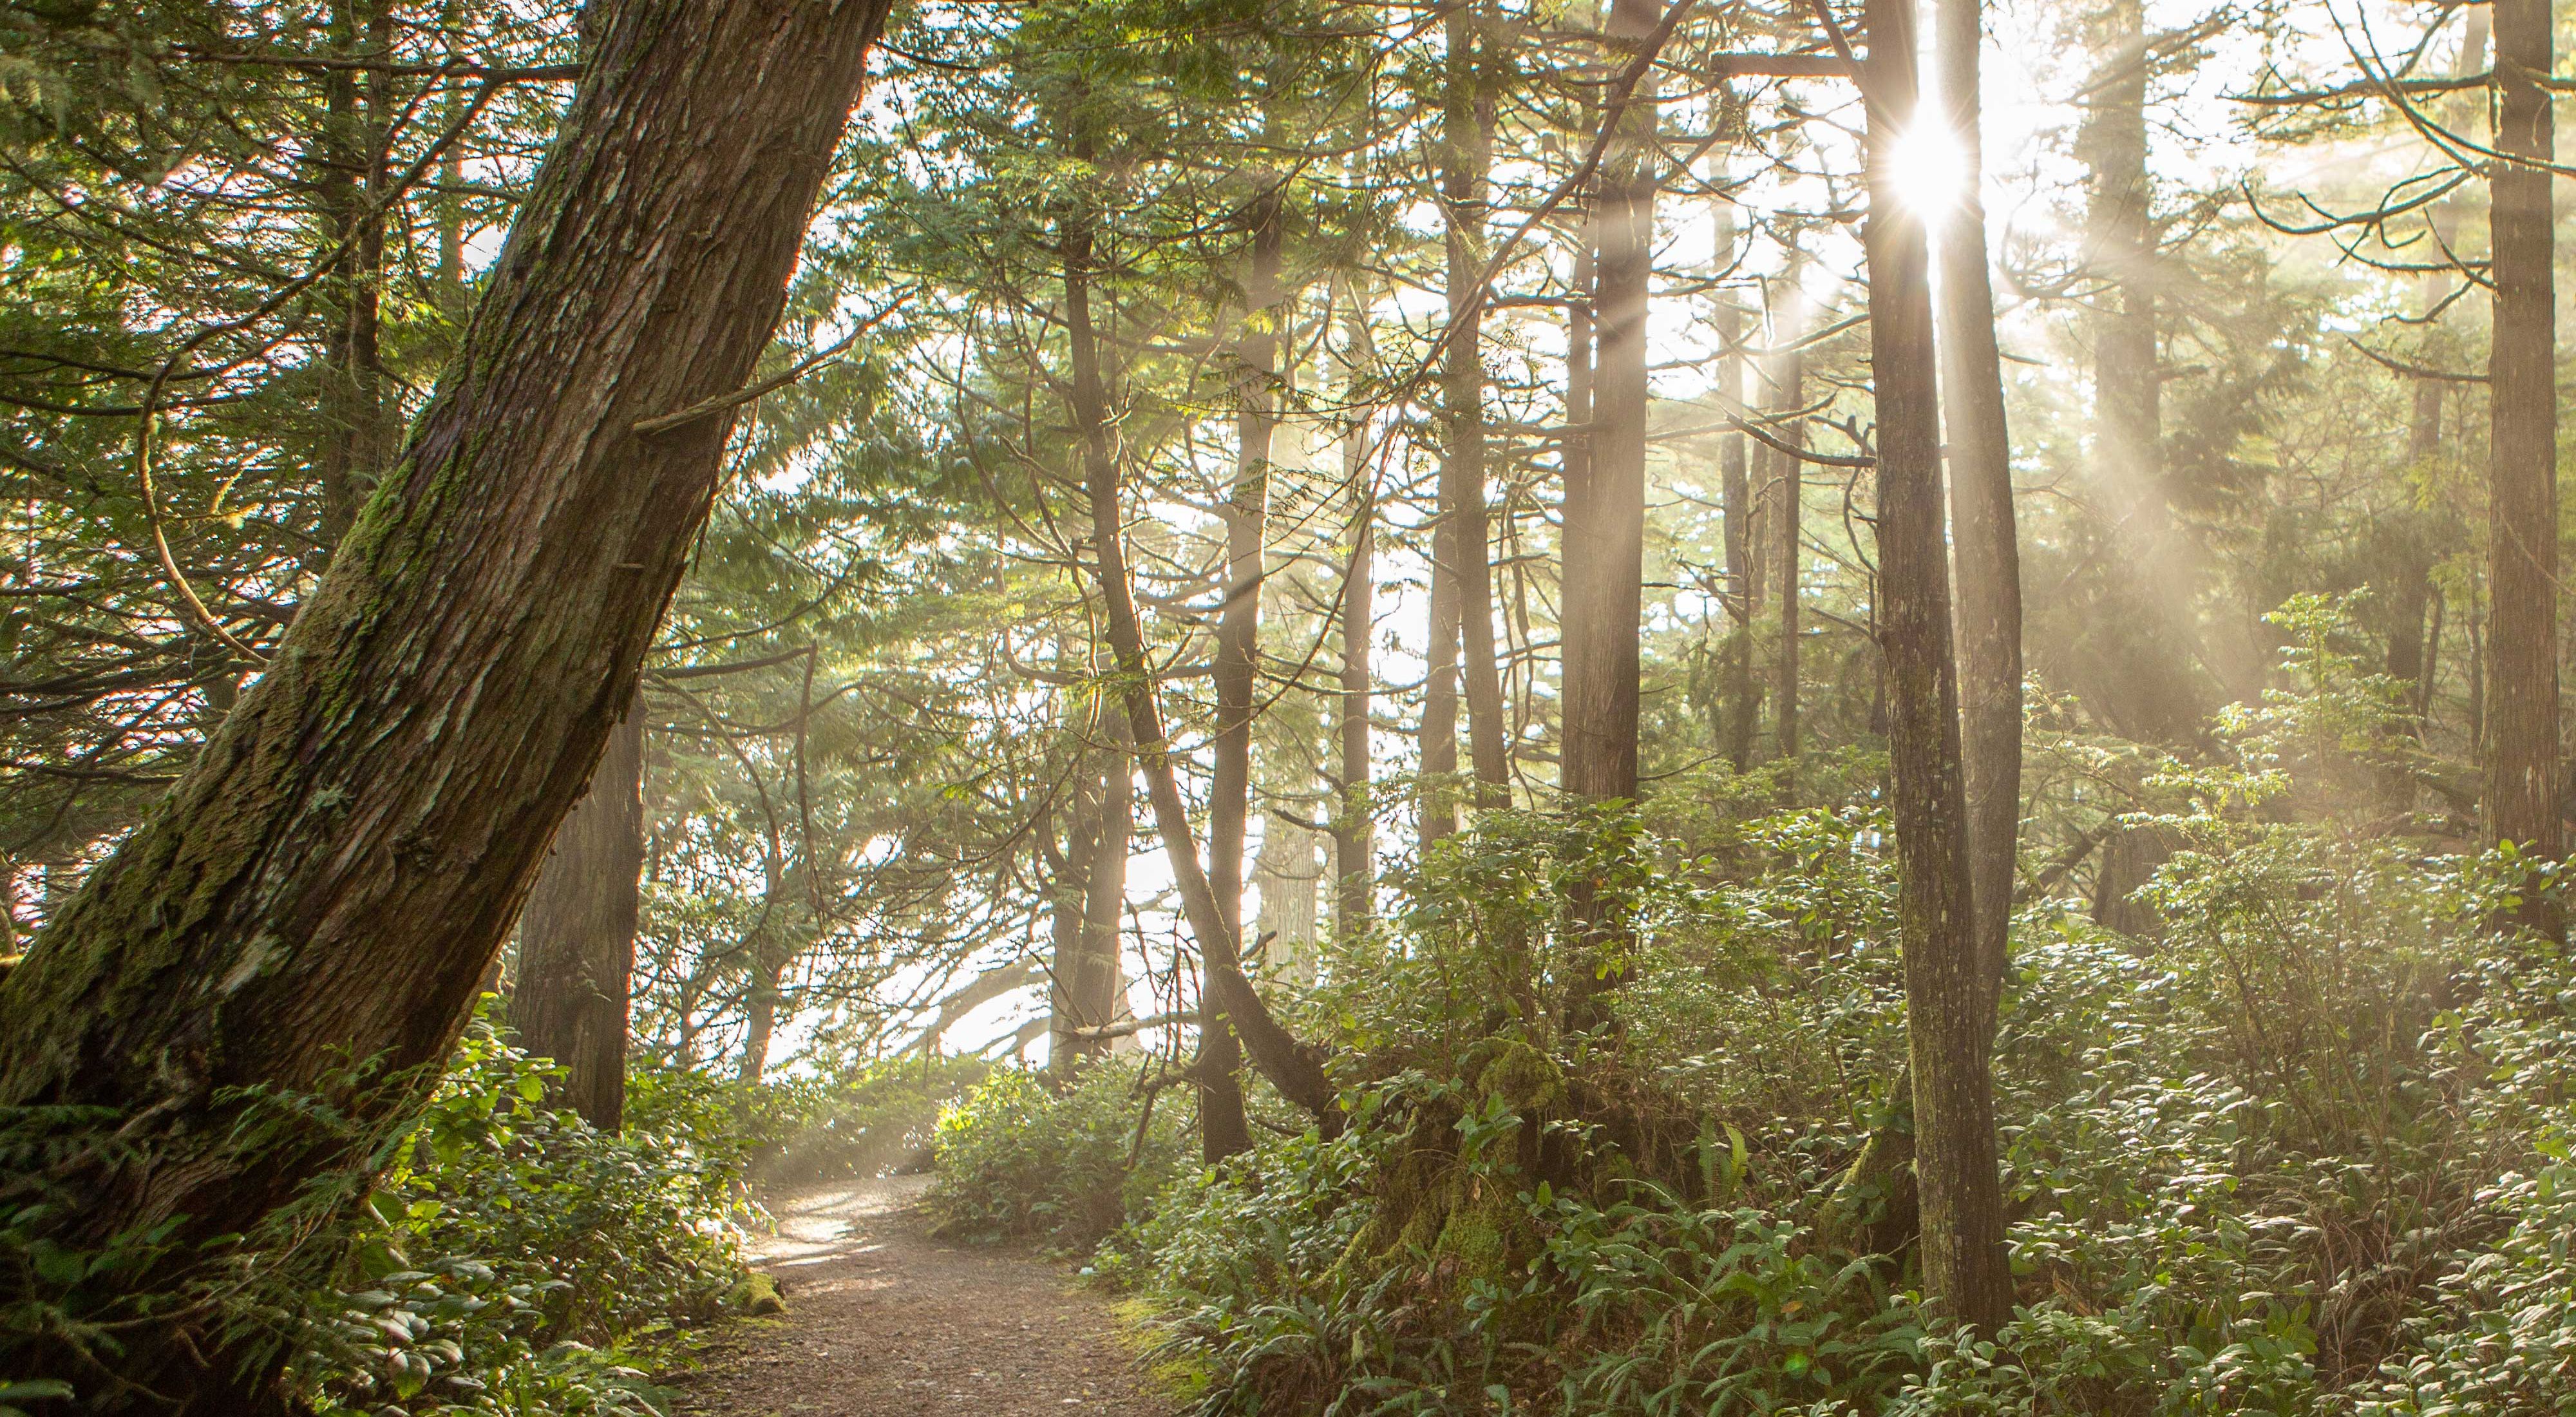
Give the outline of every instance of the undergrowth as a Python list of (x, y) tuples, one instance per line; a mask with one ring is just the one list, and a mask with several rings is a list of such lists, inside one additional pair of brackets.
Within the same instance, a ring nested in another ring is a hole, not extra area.
[[(1345, 941), (1323, 987), (1281, 1006), (1336, 1047), (1351, 1125), (1339, 1138), (1279, 1137), (1214, 1170), (1185, 1163), (1182, 1136), (1137, 1136), (1133, 1081), (1106, 1069), (1065, 1093), (1018, 1073), (999, 1077), (941, 1124), (940, 1207), (961, 1232), (1101, 1239), (1094, 1267), (1154, 1306), (1162, 1351), (1204, 1372), (1203, 1413), (2527, 1414), (2576, 1412), (2575, 964), (2558, 947), (2490, 925), (2555, 877), (2512, 856), (2429, 856), (2397, 836), (2348, 833), (2336, 794), (2376, 790), (2366, 755), (2389, 743), (2386, 687), (2334, 654), (2336, 607), (2303, 602), (2283, 614), (2302, 688), (2230, 716), (2227, 762), (2159, 774), (2148, 828), (2177, 848), (2145, 896), (2161, 923), (2153, 939), (2108, 933), (2061, 900), (2021, 911), (1994, 1062), (2018, 1307), (2007, 1329), (1963, 1342), (1920, 1309), (1905, 1186), (1853, 1175), (1872, 1133), (1906, 1126), (1905, 1099), (1889, 1097), (1905, 1048), (1887, 825), (1863, 793), (1841, 809), (1628, 815), (1485, 814), (1477, 831), (1439, 843), (1403, 885), (1406, 904), (1371, 937)], [(1572, 878), (1598, 882), (1639, 943), (1614, 961), (1617, 1028), (1575, 1037), (1559, 1029), (1577, 932), (1565, 903)]]

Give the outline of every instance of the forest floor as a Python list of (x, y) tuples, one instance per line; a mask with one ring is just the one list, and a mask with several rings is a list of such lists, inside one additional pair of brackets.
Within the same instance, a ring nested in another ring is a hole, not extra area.
[(778, 1319), (744, 1321), (713, 1344), (703, 1368), (680, 1379), (679, 1413), (695, 1417), (1013, 1417), (1093, 1412), (1129, 1417), (1168, 1417), (1174, 1408), (1140, 1367), (1107, 1298), (1082, 1287), (1060, 1267), (1024, 1251), (952, 1246), (931, 1239), (916, 1203), (924, 1178), (895, 1178), (819, 1190), (771, 1201), (778, 1232), (753, 1245), (754, 1265), (779, 1281), (788, 1311)]

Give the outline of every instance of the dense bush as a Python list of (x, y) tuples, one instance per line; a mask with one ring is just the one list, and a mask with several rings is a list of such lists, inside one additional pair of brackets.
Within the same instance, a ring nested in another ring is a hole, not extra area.
[(679, 1330), (712, 1317), (742, 1275), (735, 1195), (753, 1149), (728, 1088), (683, 1074), (639, 1074), (631, 1090), (633, 1117), (625, 1133), (610, 1136), (542, 1103), (548, 1065), (518, 1052), (478, 1018), (419, 1122), (382, 1175), (349, 1246), (340, 1288), (307, 1331), (311, 1350), (298, 1366), (320, 1395), (325, 1413), (403, 1413), (460, 1410), (517, 1413), (636, 1413), (660, 1410), (644, 1370), (670, 1359)]
[(1151, 1097), (1138, 1067), (1112, 1061), (1089, 1068), (1079, 1083), (1057, 1093), (1043, 1074), (1021, 1069), (999, 1070), (940, 1118), (937, 1129), (938, 1174), (925, 1202), (939, 1234), (979, 1240), (1034, 1239), (1062, 1248), (1088, 1249), (1147, 1204), (1181, 1170), (1182, 1138), (1191, 1113), (1178, 1088)]

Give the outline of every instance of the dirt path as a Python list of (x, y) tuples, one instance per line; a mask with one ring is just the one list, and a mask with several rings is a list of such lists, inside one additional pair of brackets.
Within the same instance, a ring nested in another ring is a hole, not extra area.
[(687, 1378), (678, 1412), (694, 1417), (1000, 1417), (1092, 1412), (1129, 1417), (1170, 1417), (1171, 1403), (1155, 1397), (1122, 1343), (1105, 1299), (1074, 1284), (1062, 1270), (1028, 1255), (949, 1246), (928, 1238), (913, 1204), (922, 1183), (913, 1178), (814, 1192), (777, 1206), (779, 1234), (755, 1246), (756, 1265), (781, 1281), (789, 1311), (782, 1320), (745, 1326), (720, 1344), (704, 1370)]

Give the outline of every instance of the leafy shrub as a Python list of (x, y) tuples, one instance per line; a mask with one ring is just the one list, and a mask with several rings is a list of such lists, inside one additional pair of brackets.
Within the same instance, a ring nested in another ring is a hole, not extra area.
[(1188, 1108), (1169, 1090), (1148, 1102), (1139, 1067), (1112, 1059), (1089, 1066), (1072, 1086), (1054, 1092), (1043, 1074), (1020, 1068), (1001, 1069), (940, 1117), (937, 1130), (938, 1175), (924, 1201), (938, 1234), (976, 1240), (1035, 1239), (1065, 1250), (1088, 1250), (1147, 1204), (1181, 1169)]
[(643, 1370), (673, 1356), (681, 1328), (710, 1318), (742, 1273), (733, 1197), (752, 1145), (736, 1128), (722, 1091), (678, 1076), (640, 1075), (631, 1090), (634, 1118), (623, 1135), (600, 1134), (575, 1114), (542, 1106), (549, 1065), (513, 1049), (478, 1015), (414, 1130), (397, 1149), (354, 1232), (339, 1290), (319, 1302), (300, 1369), (328, 1413), (647, 1413), (662, 1407)]

